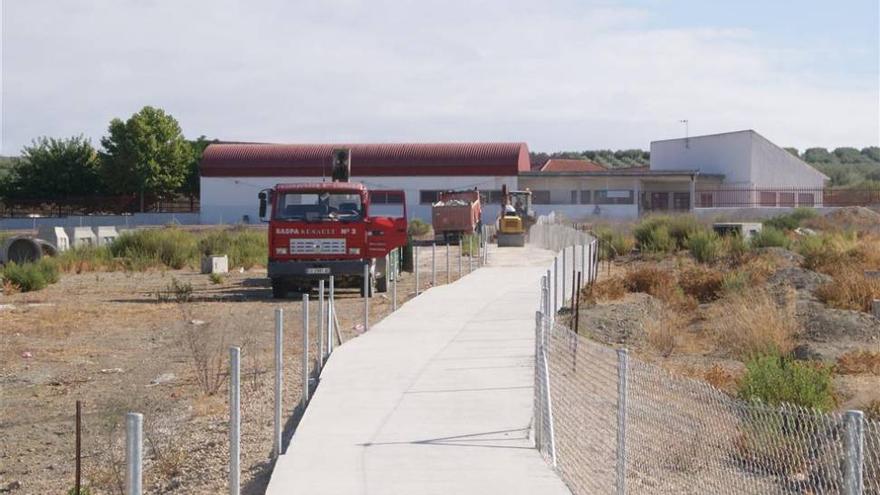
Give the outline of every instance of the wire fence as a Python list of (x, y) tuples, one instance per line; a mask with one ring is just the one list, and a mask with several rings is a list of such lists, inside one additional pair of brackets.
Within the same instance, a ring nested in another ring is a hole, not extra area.
[(718, 187), (698, 188), (695, 192), (695, 204), (696, 208), (739, 207), (823, 207), (872, 206), (880, 203), (880, 187), (865, 187), (855, 188), (833, 187), (759, 187), (737, 186), (720, 186)]
[[(529, 241), (559, 252), (547, 275), (543, 276), (536, 322), (534, 426), (535, 444), (575, 494), (628, 493), (663, 494), (793, 494), (880, 495), (880, 421), (866, 419), (860, 411), (823, 413), (794, 406), (775, 407), (734, 398), (705, 383), (673, 375), (663, 369), (632, 358), (625, 349), (614, 349), (578, 335), (560, 321), (569, 306), (563, 294), (561, 303), (552, 299), (560, 294), (557, 280), (569, 278), (572, 264), (563, 268), (560, 259), (579, 246), (583, 233), (545, 219), (534, 227)], [(593, 258), (585, 271), (595, 273), (596, 262)]]

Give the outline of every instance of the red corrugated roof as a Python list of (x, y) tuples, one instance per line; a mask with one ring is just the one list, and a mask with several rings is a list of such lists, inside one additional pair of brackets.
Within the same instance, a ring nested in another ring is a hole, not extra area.
[(597, 172), (606, 171), (607, 168), (597, 163), (585, 160), (571, 159), (550, 159), (540, 169), (541, 172)]
[(260, 176), (283, 177), (318, 177), (330, 175), (330, 155), (333, 148), (350, 148), (352, 152), (352, 176), (442, 176), (459, 175), (516, 176), (520, 171), (529, 171), (529, 155), (526, 143), (398, 143), (394, 144), (211, 144), (205, 150), (200, 165), (200, 172), (203, 177), (251, 177)]

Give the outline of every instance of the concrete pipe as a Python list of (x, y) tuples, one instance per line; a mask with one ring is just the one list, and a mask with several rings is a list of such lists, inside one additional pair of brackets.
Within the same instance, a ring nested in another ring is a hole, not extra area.
[(18, 264), (38, 261), (43, 255), (51, 256), (56, 254), (56, 248), (50, 243), (41, 239), (20, 236), (16, 236), (6, 240), (0, 250), (0, 263), (7, 264), (5, 263), (14, 262)]

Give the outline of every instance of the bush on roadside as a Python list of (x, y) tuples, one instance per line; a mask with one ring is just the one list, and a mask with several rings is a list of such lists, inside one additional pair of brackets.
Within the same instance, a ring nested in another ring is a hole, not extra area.
[(173, 269), (180, 269), (186, 266), (197, 262), (197, 246), (195, 235), (176, 228), (163, 228), (161, 229), (146, 229), (126, 232), (119, 236), (110, 246), (110, 250), (114, 257), (124, 258), (128, 268), (136, 271), (163, 265)]
[(711, 324), (719, 348), (744, 361), (762, 355), (788, 355), (794, 347), (795, 339), (800, 329), (795, 313), (795, 304), (791, 293), (787, 294), (782, 305), (778, 304), (771, 293), (758, 289), (753, 289), (742, 293), (732, 293), (715, 303), (709, 314), (708, 320)]
[(255, 266), (267, 266), (268, 242), (266, 233), (262, 231), (249, 229), (234, 229), (232, 230), (216, 230), (208, 232), (198, 239), (198, 250), (201, 256), (220, 255), (227, 255), (229, 259), (229, 266), (249, 269)]
[(674, 307), (683, 308), (692, 308), (695, 304), (694, 300), (686, 296), (672, 273), (650, 266), (640, 266), (629, 271), (624, 278), (625, 287), (631, 292), (641, 292), (646, 293)]
[(44, 257), (36, 262), (19, 264), (12, 262), (8, 263), (2, 270), (2, 277), (4, 285), (8, 284), (14, 287), (21, 292), (28, 292), (40, 290), (51, 284), (56, 283), (59, 279), (59, 271), (57, 263), (52, 258)]
[(872, 301), (880, 298), (880, 280), (867, 278), (861, 270), (849, 268), (835, 273), (832, 280), (817, 287), (815, 294), (820, 301), (833, 308), (868, 312), (872, 312)]
[(784, 404), (790, 404), (821, 411), (828, 411), (836, 407), (831, 378), (831, 369), (819, 363), (800, 361), (774, 354), (753, 357), (746, 364), (746, 372), (741, 380), (738, 394), (743, 400), (757, 400), (773, 406)]
[(793, 230), (799, 228), (805, 220), (814, 218), (818, 215), (813, 208), (797, 208), (789, 213), (784, 214), (762, 221), (765, 228), (768, 226), (780, 230)]
[(752, 236), (750, 243), (753, 248), (780, 247), (787, 249), (790, 246), (791, 242), (784, 232), (771, 226), (765, 226), (762, 230)]
[(431, 225), (418, 218), (415, 218), (409, 222), (408, 229), (408, 235), (415, 237), (420, 237), (428, 234), (431, 230)]
[(704, 229), (693, 232), (687, 240), (687, 247), (694, 259), (701, 263), (713, 263), (720, 257), (723, 251), (723, 244), (716, 233), (710, 230)]
[(599, 240), (599, 260), (608, 260), (628, 254), (632, 251), (635, 245), (635, 239), (631, 236), (620, 230), (605, 226), (597, 227), (593, 230)]
[(590, 302), (594, 302), (616, 300), (623, 298), (626, 293), (626, 287), (624, 279), (618, 275), (612, 277), (603, 279), (593, 284), (587, 285), (581, 292), (581, 297)]
[(699, 267), (693, 267), (683, 271), (679, 276), (678, 283), (686, 295), (693, 297), (701, 303), (706, 303), (714, 301), (721, 297), (724, 289), (724, 275), (721, 271)]

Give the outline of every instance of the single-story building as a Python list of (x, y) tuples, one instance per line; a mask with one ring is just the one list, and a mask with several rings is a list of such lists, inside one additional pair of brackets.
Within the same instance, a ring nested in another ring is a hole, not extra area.
[[(487, 202), (493, 204), (484, 209), (487, 219), (498, 216), (502, 186), (516, 189), (519, 174), (530, 169), (528, 146), (524, 143), (433, 143), (355, 144), (247, 144), (230, 143), (208, 145), (200, 164), (200, 207), (202, 223), (252, 223), (258, 221), (258, 192), (280, 183), (319, 182), (330, 179), (330, 152), (336, 148), (351, 148), (351, 181), (364, 183), (371, 190), (404, 190), (409, 217), (430, 220), (430, 208), (441, 190), (478, 188)], [(400, 210), (399, 205), (382, 205), (382, 198), (374, 198), (374, 212), (382, 213), (385, 209), (389, 214)]]

